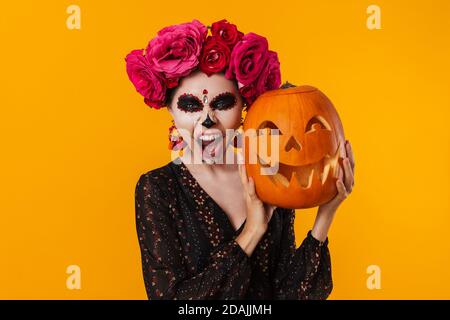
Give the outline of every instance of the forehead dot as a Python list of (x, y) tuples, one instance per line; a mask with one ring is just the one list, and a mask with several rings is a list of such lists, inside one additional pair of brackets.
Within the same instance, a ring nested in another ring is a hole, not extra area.
[(208, 94), (208, 93), (207, 89), (204, 89), (203, 92), (203, 94)]

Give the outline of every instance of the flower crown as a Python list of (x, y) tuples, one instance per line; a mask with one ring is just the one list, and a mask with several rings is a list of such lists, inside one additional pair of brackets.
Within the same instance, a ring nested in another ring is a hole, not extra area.
[[(268, 42), (266, 38), (251, 32), (245, 35), (237, 29), (236, 25), (230, 23), (225, 19), (218, 21), (207, 27), (195, 19), (190, 22), (169, 26), (160, 30), (154, 38), (150, 41), (145, 49), (133, 50), (125, 58), (128, 77), (135, 87), (137, 92), (144, 96), (144, 102), (149, 106), (156, 109), (166, 106), (166, 102), (168, 89), (177, 87), (181, 78), (199, 69), (209, 76), (215, 73), (223, 72), (226, 78), (237, 80), (238, 88), (248, 108), (256, 99), (260, 95), (268, 90), (277, 89), (281, 83), (280, 63), (278, 59), (277, 53), (268, 49)], [(208, 30), (212, 32), (208, 36)]]

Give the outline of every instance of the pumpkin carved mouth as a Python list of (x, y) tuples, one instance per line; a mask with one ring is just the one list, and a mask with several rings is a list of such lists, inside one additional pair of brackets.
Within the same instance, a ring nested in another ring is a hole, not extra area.
[[(298, 166), (287, 165), (280, 162), (278, 164), (278, 172), (270, 175), (265, 175), (276, 185), (281, 185), (287, 188), (295, 178), (303, 189), (310, 188), (314, 179), (319, 179), (322, 185), (325, 183), (330, 173), (335, 177), (337, 177), (337, 173), (339, 154), (339, 145), (333, 155), (327, 154), (318, 161), (314, 163)], [(261, 167), (266, 168), (273, 167), (267, 159), (265, 160), (258, 155), (257, 158)]]

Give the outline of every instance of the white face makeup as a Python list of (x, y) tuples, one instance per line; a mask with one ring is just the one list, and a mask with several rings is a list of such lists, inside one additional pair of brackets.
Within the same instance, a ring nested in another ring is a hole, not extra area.
[[(196, 71), (182, 79), (180, 84), (174, 93), (169, 110), (174, 120), (176, 127), (180, 129), (180, 133), (185, 141), (193, 141), (202, 145), (207, 152), (202, 152), (205, 158), (213, 157), (219, 152), (225, 152), (226, 129), (236, 129), (240, 126), (243, 104), (242, 98), (234, 81), (226, 79), (222, 73), (217, 73), (213, 74), (209, 77), (204, 73), (200, 71)], [(219, 141), (223, 142), (220, 147)], [(209, 162), (207, 158), (203, 160)]]

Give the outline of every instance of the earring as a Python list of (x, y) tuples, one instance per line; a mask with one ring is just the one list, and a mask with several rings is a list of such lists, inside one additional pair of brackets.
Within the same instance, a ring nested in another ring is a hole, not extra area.
[(172, 124), (169, 128), (169, 134), (168, 136), (169, 140), (168, 149), (171, 150), (177, 151), (183, 148), (184, 146), (184, 142), (182, 137), (179, 133), (175, 125), (174, 120), (172, 120)]

